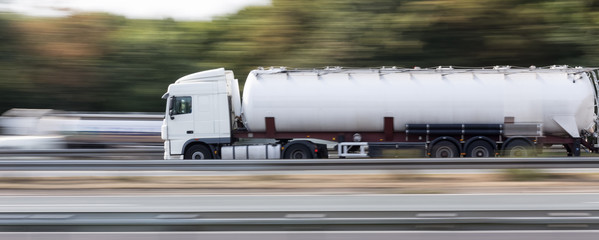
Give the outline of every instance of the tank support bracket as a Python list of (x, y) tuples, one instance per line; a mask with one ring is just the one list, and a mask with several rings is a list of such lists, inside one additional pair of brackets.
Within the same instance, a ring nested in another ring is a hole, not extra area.
[(273, 117), (265, 117), (266, 134), (266, 137), (270, 138), (274, 138), (275, 136), (276, 131), (275, 124), (275, 118)]
[(392, 117), (384, 117), (384, 131), (385, 141), (391, 141), (393, 140), (394, 126), (394, 118)]

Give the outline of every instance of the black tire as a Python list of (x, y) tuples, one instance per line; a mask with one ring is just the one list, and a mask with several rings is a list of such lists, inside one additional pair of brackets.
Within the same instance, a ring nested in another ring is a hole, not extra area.
[(430, 156), (434, 158), (455, 158), (460, 156), (460, 154), (457, 146), (453, 143), (449, 141), (439, 141), (433, 145), (430, 152)]
[(189, 147), (185, 153), (184, 158), (185, 159), (191, 159), (195, 160), (206, 159), (213, 159), (213, 157), (209, 148), (204, 145), (194, 145), (190, 147)]
[(534, 147), (528, 142), (524, 140), (520, 139), (516, 139), (508, 143), (508, 145), (504, 148), (503, 152), (503, 156), (506, 157), (522, 158), (535, 156), (535, 154)]
[(477, 158), (486, 157), (494, 157), (495, 153), (495, 148), (488, 142), (484, 140), (477, 140), (475, 141), (474, 141), (468, 145), (466, 153), (466, 157), (473, 157)]
[(302, 144), (294, 144), (290, 146), (285, 150), (284, 157), (286, 159), (313, 159), (314, 155), (310, 149), (306, 146)]

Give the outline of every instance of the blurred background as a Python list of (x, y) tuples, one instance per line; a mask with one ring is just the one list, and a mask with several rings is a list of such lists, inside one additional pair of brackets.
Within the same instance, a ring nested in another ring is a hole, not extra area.
[[(37, 160), (36, 150), (46, 150), (58, 164), (41, 170), (28, 169), (29, 164), (17, 171), (5, 164), (0, 170), (0, 214), (0, 239), (42, 239), (26, 232), (77, 231), (81, 232), (128, 231), (139, 221), (152, 224), (143, 230), (159, 231), (156, 221), (165, 222), (175, 230), (228, 230), (199, 226), (212, 216), (204, 212), (229, 211), (250, 212), (249, 220), (265, 215), (277, 231), (340, 230), (335, 225), (322, 227), (327, 217), (340, 221), (336, 211), (358, 213), (350, 218), (379, 219), (386, 225), (391, 215), (364, 215), (377, 212), (406, 211), (413, 214), (405, 218), (410, 230), (446, 230), (435, 239), (596, 239), (597, 232), (590, 232), (587, 238), (573, 238), (571, 229), (598, 229), (599, 199), (597, 184), (599, 177), (596, 168), (556, 170), (518, 169), (485, 169), (485, 165), (468, 169), (437, 169), (429, 165), (418, 169), (342, 169), (319, 171), (263, 171), (269, 167), (242, 166), (218, 171), (170, 171), (159, 168), (117, 166), (117, 161), (79, 171), (60, 161), (115, 157), (162, 159), (163, 150), (160, 129), (166, 103), (161, 98), (170, 83), (189, 73), (223, 67), (234, 71), (242, 87), (247, 74), (256, 67), (285, 66), (296, 68), (321, 68), (326, 66), (367, 67), (393, 66), (404, 67), (460, 66), (475, 67), (506, 65), (527, 67), (552, 65), (599, 66), (599, 0), (220, 0), (216, 1), (166, 0), (143, 1), (135, 0), (0, 0), (0, 134), (0, 160), (15, 159), (10, 150), (17, 149), (14, 155)], [(539, 225), (538, 229), (567, 229), (566, 234), (537, 237), (477, 237), (455, 230), (490, 229), (535, 229)], [(116, 238), (67, 235), (50, 238), (43, 232), (45, 239), (141, 239), (128, 235)], [(81, 216), (74, 212), (104, 212), (115, 215)], [(338, 232), (309, 235), (302, 239), (318, 239)], [(146, 239), (165, 239), (169, 237), (150, 232)], [(352, 231), (377, 224), (349, 225)], [(222, 197), (182, 196), (185, 194), (226, 195)], [(180, 228), (167, 221), (194, 223)], [(476, 209), (482, 215), (468, 215), (464, 209)], [(146, 212), (179, 212), (184, 214), (142, 214)], [(314, 220), (314, 226), (293, 223)], [(338, 197), (318, 197), (311, 194), (332, 194)], [(25, 238), (9, 237), (13, 231)], [(301, 239), (288, 235), (277, 239)], [(242, 195), (265, 194), (262, 198)], [(223, 216), (211, 215), (221, 223)], [(355, 240), (365, 238), (352, 232)], [(465, 236), (446, 237), (456, 232)], [(119, 211), (138, 215), (118, 215)], [(73, 197), (48, 197), (61, 194)], [(304, 199), (293, 195), (309, 194)], [(517, 212), (508, 216), (503, 210)], [(280, 215), (266, 215), (280, 210)], [(240, 229), (234, 223), (229, 229)]]
[[(122, 4), (116, 10), (70, 6), (63, 3), (83, 1), (44, 1), (0, 0), (0, 113), (15, 108), (41, 108), (71, 111), (110, 111), (163, 112), (165, 103), (160, 98), (167, 86), (177, 78), (192, 72), (221, 67), (233, 70), (242, 82), (249, 71), (259, 66), (283, 66), (308, 68), (330, 66), (361, 67), (399, 66), (406, 67), (426, 67), (442, 65), (467, 66), (509, 65), (516, 66), (543, 66), (557, 64), (596, 66), (599, 58), (599, 1), (595, 0), (434, 0), (270, 0), (223, 1), (231, 5), (220, 6), (221, 10), (204, 13), (201, 6), (184, 5), (187, 1), (171, 1), (167, 8), (172, 12), (128, 16), (125, 10), (142, 6)], [(23, 3), (44, 13), (49, 10), (55, 14), (34, 14), (22, 8)], [(115, 1), (102, 1), (106, 6)]]

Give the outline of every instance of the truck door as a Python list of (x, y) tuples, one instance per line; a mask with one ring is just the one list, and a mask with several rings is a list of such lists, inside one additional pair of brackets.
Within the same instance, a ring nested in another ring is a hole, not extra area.
[(192, 96), (174, 96), (170, 98), (169, 112), (169, 116), (167, 116), (168, 136), (171, 144), (170, 149), (170, 154), (181, 154), (182, 148), (186, 141), (194, 137), (194, 120)]

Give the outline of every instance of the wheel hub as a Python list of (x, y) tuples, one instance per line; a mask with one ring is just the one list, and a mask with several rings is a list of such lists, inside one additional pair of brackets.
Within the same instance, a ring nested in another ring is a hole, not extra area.
[(484, 147), (482, 146), (478, 146), (472, 150), (472, 156), (479, 157), (489, 157), (490, 155), (489, 151)]
[(447, 147), (443, 146), (445, 147), (442, 147), (437, 150), (436, 157), (444, 158), (448, 158), (452, 156), (453, 156), (453, 150), (451, 148)]
[(203, 153), (201, 152), (195, 152), (194, 154), (193, 152), (192, 159), (205, 159), (205, 157)]

